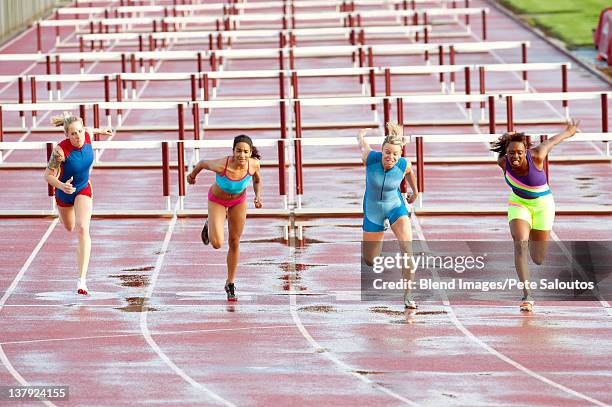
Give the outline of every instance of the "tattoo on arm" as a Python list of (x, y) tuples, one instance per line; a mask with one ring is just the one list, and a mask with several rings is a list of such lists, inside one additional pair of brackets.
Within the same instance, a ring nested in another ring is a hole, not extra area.
[(62, 161), (62, 157), (58, 151), (58, 150), (54, 149), (52, 153), (48, 163), (47, 168), (54, 172), (56, 172), (60, 167)]

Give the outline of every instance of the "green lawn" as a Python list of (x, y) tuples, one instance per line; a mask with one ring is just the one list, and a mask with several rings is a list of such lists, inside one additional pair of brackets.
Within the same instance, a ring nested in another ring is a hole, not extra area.
[(504, 5), (512, 10), (531, 25), (538, 27), (549, 35), (561, 39), (570, 48), (593, 46), (592, 32), (597, 26), (599, 14), (605, 7), (611, 6), (610, 0), (498, 0)]

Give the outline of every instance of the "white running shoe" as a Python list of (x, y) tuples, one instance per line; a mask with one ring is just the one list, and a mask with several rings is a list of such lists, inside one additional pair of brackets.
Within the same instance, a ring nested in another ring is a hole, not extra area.
[(77, 294), (84, 295), (89, 295), (89, 291), (86, 284), (84, 280), (79, 279), (77, 286)]
[(418, 308), (418, 307), (412, 295), (413, 294), (410, 294), (406, 293), (404, 297), (404, 304), (406, 309), (415, 310)]
[(521, 301), (520, 310), (523, 312), (532, 312), (535, 304), (535, 302), (532, 296), (528, 295), (529, 296), (524, 296)]

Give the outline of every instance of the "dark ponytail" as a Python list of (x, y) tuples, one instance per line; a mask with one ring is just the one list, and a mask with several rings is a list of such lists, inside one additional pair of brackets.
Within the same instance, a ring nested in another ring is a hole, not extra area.
[(490, 151), (496, 152), (500, 158), (505, 156), (507, 147), (510, 142), (520, 142), (524, 144), (526, 151), (532, 147), (532, 143), (528, 139), (528, 137), (523, 133), (513, 132), (511, 133), (505, 133), (495, 141), (490, 143)]
[(249, 136), (242, 134), (235, 137), (233, 143), (233, 150), (237, 144), (241, 142), (247, 143), (249, 146), (252, 152), (251, 157), (259, 160), (262, 158), (261, 157), (257, 149), (253, 144), (252, 140)]

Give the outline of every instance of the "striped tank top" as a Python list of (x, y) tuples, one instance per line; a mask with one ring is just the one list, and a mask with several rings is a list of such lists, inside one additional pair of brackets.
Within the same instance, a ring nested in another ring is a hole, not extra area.
[(539, 197), (551, 194), (546, 175), (543, 170), (538, 170), (533, 162), (531, 155), (531, 151), (527, 149), (526, 153), (529, 169), (527, 174), (523, 176), (519, 176), (513, 172), (508, 157), (505, 157), (506, 165), (505, 178), (506, 182), (511, 188), (514, 193), (518, 196), (525, 199), (535, 199)]

